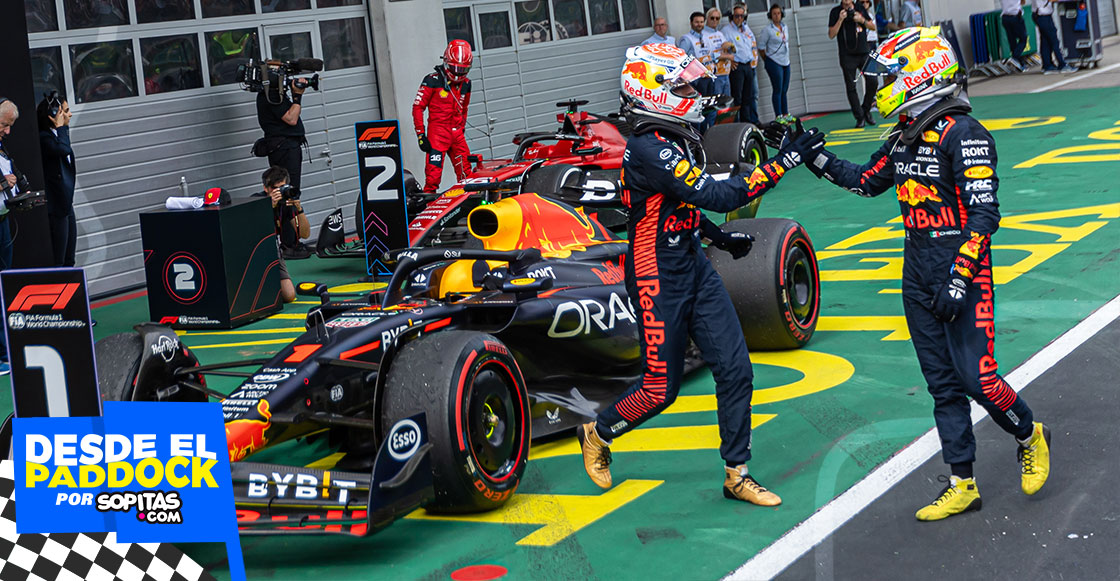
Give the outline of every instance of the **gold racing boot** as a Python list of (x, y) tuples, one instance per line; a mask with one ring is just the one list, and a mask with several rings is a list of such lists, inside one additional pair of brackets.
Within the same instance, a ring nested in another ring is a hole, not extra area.
[(781, 498), (761, 485), (748, 474), (746, 464), (735, 467), (725, 467), (725, 479), (723, 487), (724, 498), (739, 500), (762, 506), (776, 506), (781, 504)]
[(1021, 467), (1021, 490), (1028, 495), (1032, 495), (1039, 491), (1047, 480), (1050, 469), (1050, 430), (1040, 422), (1034, 422), (1034, 429), (1027, 445), (1020, 444), (1017, 454)]
[(916, 518), (921, 521), (937, 521), (959, 513), (974, 510), (980, 510), (982, 505), (975, 478), (962, 479), (954, 475), (948, 478), (939, 475), (938, 480), (949, 483), (939, 496), (930, 504), (917, 511)]
[(604, 489), (609, 489), (612, 485), (612, 479), (609, 467), (612, 459), (608, 444), (598, 435), (595, 421), (577, 426), (577, 436), (582, 452), (586, 472), (595, 484)]

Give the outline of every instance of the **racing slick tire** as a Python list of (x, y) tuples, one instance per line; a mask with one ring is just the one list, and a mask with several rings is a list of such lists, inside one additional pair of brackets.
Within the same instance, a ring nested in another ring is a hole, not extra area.
[[(753, 125), (745, 123), (717, 124), (709, 128), (703, 137), (703, 146), (708, 162), (726, 164), (746, 163), (756, 167), (767, 159), (765, 146), (757, 130)], [(761, 198), (758, 198), (745, 206), (727, 213), (726, 221), (756, 217)]]
[[(142, 336), (137, 332), (125, 332), (111, 335), (95, 342), (95, 357), (99, 389), (103, 401), (154, 401), (207, 402), (207, 396), (196, 390), (180, 387), (160, 400), (157, 393), (176, 384), (174, 372), (178, 367), (198, 365), (197, 359), (185, 348), (173, 355), (172, 362), (162, 363), (162, 357), (149, 357), (145, 366), (145, 349)], [(188, 379), (201, 383), (201, 376), (196, 374)]]
[(577, 185), (582, 175), (582, 170), (575, 166), (567, 164), (557, 164), (538, 167), (530, 171), (523, 181), (520, 189), (520, 193), (535, 193), (546, 196), (559, 196), (564, 185)]
[(431, 456), (436, 499), (426, 508), (434, 512), (468, 513), (492, 510), (503, 505), (514, 493), (527, 466), (531, 424), (528, 395), (523, 376), (509, 349), (492, 335), (472, 331), (448, 331), (425, 336), (404, 345), (393, 360), (387, 376), (382, 407), (382, 424), (388, 426), (400, 419), (425, 411), (430, 441), (433, 445)]
[(746, 257), (736, 260), (726, 252), (710, 247), (705, 250), (728, 291), (742, 327), (748, 348), (752, 350), (778, 350), (799, 348), (808, 343), (816, 327), (820, 310), (820, 279), (813, 245), (805, 229), (797, 221), (775, 218), (735, 220), (722, 225), (723, 231), (748, 233), (755, 238), (752, 250)]

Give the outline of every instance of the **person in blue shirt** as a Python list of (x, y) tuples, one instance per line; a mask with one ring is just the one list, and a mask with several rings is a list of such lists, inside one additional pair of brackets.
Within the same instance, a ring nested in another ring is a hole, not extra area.
[(758, 82), (755, 74), (758, 58), (755, 35), (747, 23), (747, 6), (740, 3), (733, 6), (729, 22), (720, 29), (726, 39), (734, 44), (735, 48), (733, 67), (730, 76), (731, 93), (735, 104), (739, 106), (738, 121), (760, 124), (757, 108)]
[(780, 5), (774, 3), (769, 10), (769, 22), (758, 37), (758, 45), (761, 53), (764, 57), (764, 65), (772, 85), (772, 102), (775, 116), (780, 119), (787, 119), (789, 115), (788, 102), (786, 95), (789, 85), (791, 72), (788, 40), (789, 36), (788, 27), (783, 23), (784, 11)]
[(667, 20), (663, 17), (657, 17), (654, 22), (654, 34), (642, 42), (641, 45), (656, 44), (661, 43), (675, 45), (676, 42), (673, 36), (667, 34), (668, 27)]

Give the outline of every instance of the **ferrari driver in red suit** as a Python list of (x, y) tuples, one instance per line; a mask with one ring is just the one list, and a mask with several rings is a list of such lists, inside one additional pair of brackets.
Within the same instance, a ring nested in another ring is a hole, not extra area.
[[(442, 57), (443, 63), (423, 79), (414, 101), (412, 112), (420, 149), (427, 154), (424, 192), (437, 193), (442, 176), (444, 158), (449, 156), (457, 178), (460, 182), (470, 174), (468, 157), (470, 153), (466, 141), (464, 132), (471, 93), (471, 82), (467, 77), (474, 57), (469, 44), (462, 40), (453, 40), (448, 45)], [(428, 124), (425, 130), (424, 113), (426, 108), (428, 112)]]

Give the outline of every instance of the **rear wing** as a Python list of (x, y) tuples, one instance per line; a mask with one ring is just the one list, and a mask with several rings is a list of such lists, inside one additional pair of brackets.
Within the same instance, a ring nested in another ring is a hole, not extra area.
[(379, 449), (369, 473), (350, 472), (259, 463), (237, 462), (231, 465), (239, 531), (243, 535), (310, 534), (340, 534), (364, 536), (385, 528), (397, 519), (430, 502), (434, 497), (430, 452), (432, 445), (429, 440), (424, 413), (422, 413), (399, 421), (390, 429)]

